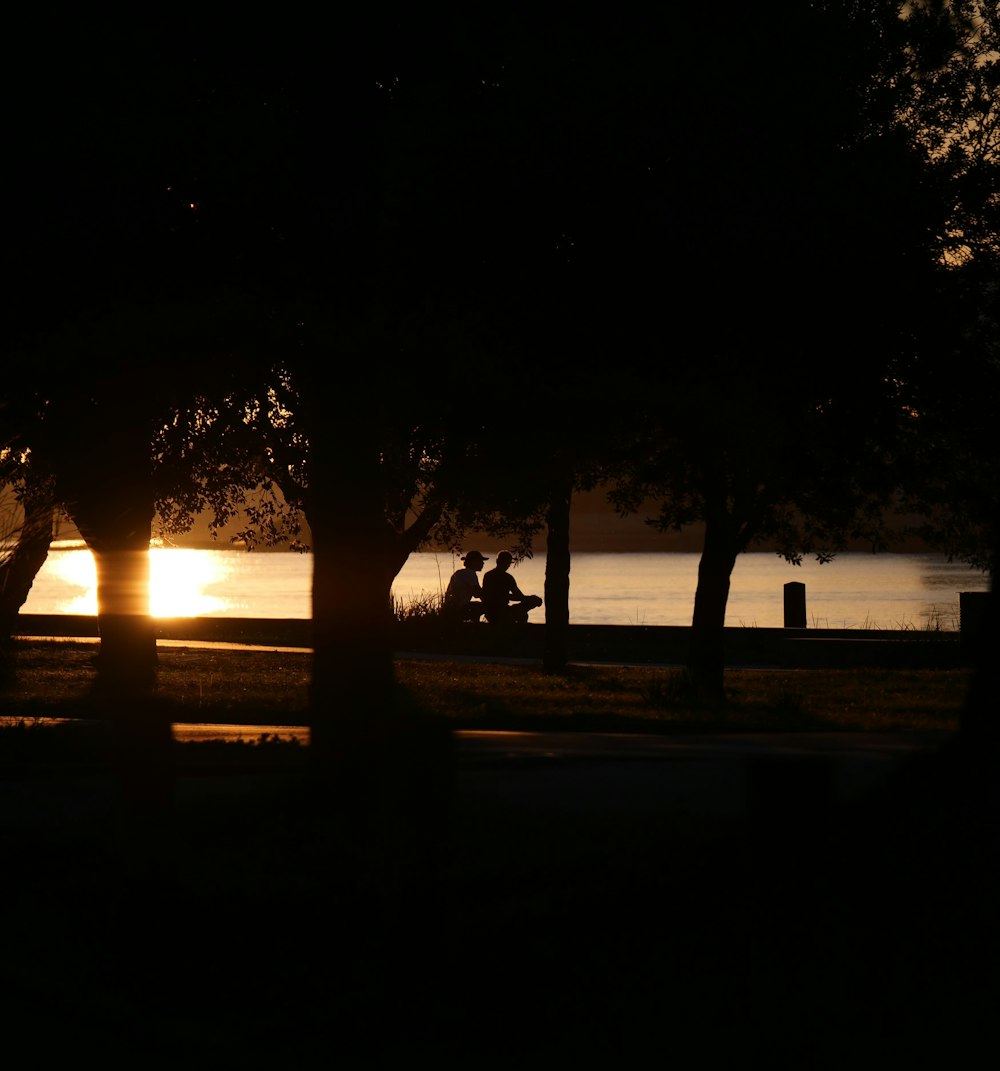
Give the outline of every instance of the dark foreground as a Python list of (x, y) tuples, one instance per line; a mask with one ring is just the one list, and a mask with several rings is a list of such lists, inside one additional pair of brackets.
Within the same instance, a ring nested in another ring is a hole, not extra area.
[[(229, 768), (191, 766), (185, 788), (162, 813), (122, 804), (115, 785), (95, 770), (39, 780), (2, 822), (6, 932), (3, 953), (5, 1043), (41, 1067), (65, 1057), (125, 1060), (136, 1066), (307, 1067), (323, 1061), (353, 1067), (416, 1065), (426, 1058), (469, 1067), (668, 1063), (689, 1067), (973, 1067), (994, 1048), (998, 952), (998, 804), (995, 756), (958, 754), (952, 741), (916, 754), (848, 800), (833, 789), (833, 766), (814, 755), (764, 757), (743, 767), (742, 808), (695, 806), (668, 792), (622, 794), (621, 784), (662, 787), (670, 768), (634, 755), (634, 773), (620, 783), (587, 766), (591, 806), (574, 805), (565, 761), (527, 758), (516, 766), (456, 761), (449, 734), (429, 732), (404, 750), (332, 778), (311, 777), (301, 749), (275, 750), (272, 762)], [(699, 755), (685, 771), (718, 773), (709, 756)]]

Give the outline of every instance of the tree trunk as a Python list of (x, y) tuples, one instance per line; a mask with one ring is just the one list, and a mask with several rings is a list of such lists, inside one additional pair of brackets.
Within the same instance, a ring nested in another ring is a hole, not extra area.
[(395, 679), (391, 640), (391, 578), (386, 579), (385, 558), (370, 536), (370, 527), (351, 517), (323, 518), (313, 509), (308, 517), (313, 539), (312, 625), (314, 650), (310, 697), (311, 745), (315, 757), (322, 762), (336, 761), (384, 747), (395, 727), (394, 693)]
[(97, 575), (97, 615), (100, 644), (93, 698), (97, 713), (110, 722), (115, 763), (129, 821), (140, 825), (163, 813), (173, 794), (171, 718), (168, 710), (156, 701), (156, 632), (150, 610), (150, 568), (149, 549), (154, 511), (149, 472), (149, 437), (118, 427), (112, 455), (118, 464), (113, 477), (99, 459), (82, 455), (82, 463), (61, 482), (60, 498), (94, 556)]
[(123, 538), (101, 538), (89, 543), (94, 556), (97, 576), (98, 628), (101, 644), (98, 666), (98, 690), (102, 695), (117, 701), (132, 702), (146, 700), (155, 690), (156, 664), (155, 630), (150, 612), (150, 575), (149, 542), (151, 531), (148, 526), (144, 533)]
[(571, 557), (569, 549), (570, 513), (573, 480), (569, 479), (554, 491), (550, 502), (547, 521), (546, 563), (544, 586), (546, 620), (544, 638), (543, 669), (554, 672), (564, 670), (569, 660), (569, 600)]
[(973, 678), (961, 712), (959, 734), (962, 743), (980, 749), (986, 745), (990, 754), (995, 754), (995, 746), (1000, 737), (1000, 724), (997, 717), (997, 701), (1000, 696), (1000, 607), (997, 589), (997, 568), (1000, 563), (1000, 529), (999, 527), (993, 553), (990, 592), (984, 617), (974, 638), (972, 652)]
[(371, 435), (375, 422), (355, 418), (339, 419), (335, 430), (322, 424), (311, 441), (310, 478), (313, 489), (305, 505), (313, 540), (312, 626), (314, 648), (310, 694), (310, 759), (313, 811), (324, 815), (330, 830), (347, 829), (347, 841), (360, 852), (354, 864), (371, 870), (371, 880), (394, 910), (406, 895), (408, 879), (432, 856), (443, 817), (451, 805), (454, 783), (452, 736), (445, 723), (422, 716), (404, 701), (394, 675), (391, 587), (401, 561), (398, 542), (385, 520), (379, 454)]
[(726, 525), (710, 519), (706, 522), (702, 554), (700, 558), (688, 657), (688, 667), (698, 693), (704, 697), (713, 700), (721, 698), (724, 693), (725, 650), (724, 645), (726, 610), (732, 573), (739, 550)]
[(0, 566), (0, 638), (9, 639), (16, 625), (17, 615), (27, 599), (35, 578), (46, 560), (53, 536), (53, 504), (50, 492), (26, 489), (19, 500), (24, 516), (15, 547)]
[(97, 691), (100, 697), (119, 704), (148, 699), (155, 687), (156, 648), (154, 627), (150, 611), (150, 570), (149, 547), (152, 531), (153, 510), (151, 497), (142, 499), (120, 496), (113, 499), (103, 490), (90, 499), (81, 495), (66, 508), (94, 556), (97, 576), (97, 618), (101, 644), (98, 662)]
[(318, 765), (357, 771), (359, 756), (369, 757), (384, 748), (397, 727), (391, 621), (391, 564), (396, 552), (387, 535), (381, 491), (379, 455), (373, 431), (378, 421), (357, 407), (334, 426), (321, 422), (312, 442), (311, 483), (323, 493), (310, 495), (306, 505), (313, 542), (312, 624), (314, 653), (310, 696), (311, 752)]

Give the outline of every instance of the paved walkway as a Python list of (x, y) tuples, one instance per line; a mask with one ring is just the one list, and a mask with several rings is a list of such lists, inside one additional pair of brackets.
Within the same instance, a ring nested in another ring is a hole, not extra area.
[[(647, 734), (461, 731), (454, 734), (458, 799), (492, 812), (543, 816), (576, 814), (633, 817), (674, 814), (689, 818), (737, 819), (746, 815), (761, 786), (810, 806), (850, 803), (864, 798), (910, 758), (934, 753), (950, 736), (946, 733), (847, 733)], [(105, 806), (111, 786), (102, 778), (86, 776), (0, 778), (0, 806), (7, 825), (88, 813)], [(265, 734), (308, 742), (307, 727), (177, 724), (173, 733), (179, 741), (253, 741)], [(228, 795), (250, 789), (260, 777), (225, 768), (181, 770), (176, 789), (178, 800), (221, 790)]]
[[(490, 809), (538, 813), (551, 812), (640, 816), (671, 812), (733, 819), (747, 814), (761, 778), (817, 805), (859, 801), (909, 758), (932, 753), (951, 737), (949, 733), (743, 733), (664, 734), (460, 731), (455, 733), (457, 782), (460, 797)], [(177, 740), (252, 740), (268, 733), (307, 743), (309, 730), (303, 727), (196, 725), (175, 725)]]
[(947, 734), (786, 733), (661, 735), (571, 733), (474, 733), (457, 733), (461, 790), (482, 804), (541, 813), (550, 810), (641, 816), (669, 812), (716, 817), (742, 817), (753, 804), (759, 783), (765, 781), (790, 798), (821, 805), (858, 801), (910, 757), (934, 752), (947, 738)]

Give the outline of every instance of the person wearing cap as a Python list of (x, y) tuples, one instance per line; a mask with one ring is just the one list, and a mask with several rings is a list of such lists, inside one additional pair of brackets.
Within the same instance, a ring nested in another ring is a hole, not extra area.
[(488, 559), (479, 550), (470, 550), (462, 557), (463, 568), (455, 571), (450, 579), (444, 598), (444, 609), (448, 615), (459, 619), (478, 622), (483, 612), (483, 593), (478, 574)]
[(543, 605), (540, 596), (524, 594), (508, 571), (513, 561), (513, 555), (508, 551), (500, 551), (496, 559), (496, 566), (485, 574), (482, 581), (482, 598), (486, 620), (493, 624), (527, 624), (529, 610)]

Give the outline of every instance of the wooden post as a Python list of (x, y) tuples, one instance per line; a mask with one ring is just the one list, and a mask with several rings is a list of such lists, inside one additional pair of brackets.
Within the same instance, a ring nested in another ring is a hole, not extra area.
[(806, 607), (805, 584), (801, 582), (789, 582), (784, 585), (784, 628), (806, 628)]

